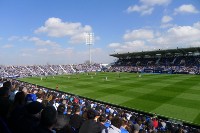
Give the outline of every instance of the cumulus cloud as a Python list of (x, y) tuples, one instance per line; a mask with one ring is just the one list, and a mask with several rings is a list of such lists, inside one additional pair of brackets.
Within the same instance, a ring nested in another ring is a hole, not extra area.
[(130, 52), (138, 51), (147, 50), (147, 46), (146, 46), (144, 41), (138, 40), (134, 41), (130, 41), (126, 42), (120, 44), (120, 43), (115, 47), (109, 47), (112, 46), (112, 43), (108, 45), (108, 47), (113, 48), (115, 49), (113, 50), (117, 53)]
[(196, 7), (191, 4), (186, 4), (188, 5), (185, 4), (183, 5), (182, 5), (179, 7), (174, 9), (174, 14), (181, 13), (191, 13), (196, 14), (194, 13), (199, 13), (199, 12), (196, 8)]
[(199, 39), (200, 31), (200, 22), (197, 22), (192, 25), (194, 26), (179, 26), (175, 25), (162, 32), (153, 31), (153, 30), (136, 29), (127, 33), (123, 35), (125, 42), (119, 43), (112, 43), (108, 44), (108, 47), (112, 49), (118, 53), (123, 52), (133, 52), (137, 51), (141, 52), (142, 51), (158, 49), (164, 49), (180, 47), (192, 47), (190, 46), (200, 47), (200, 37)]
[(160, 6), (167, 5), (172, 1), (170, 0), (140, 0), (140, 3), (142, 4), (138, 5), (129, 6), (126, 11), (129, 13), (134, 12), (138, 12), (142, 14), (140, 15), (148, 15), (152, 14), (153, 10), (154, 10), (154, 6)]
[(137, 30), (133, 30), (128, 32), (123, 36), (124, 40), (128, 40), (143, 39), (151, 39), (155, 36), (154, 35), (152, 30), (143, 29), (139, 29)]
[(195, 22), (193, 26), (198, 29), (200, 29), (200, 21), (196, 23)]
[(152, 39), (150, 43), (157, 45), (161, 45), (160, 46), (164, 45), (173, 46), (184, 47), (188, 47), (195, 43), (196, 44), (195, 42), (199, 42), (200, 40), (199, 36), (200, 32), (200, 29), (197, 28), (193, 26), (175, 26), (171, 28), (170, 28), (159, 37), (157, 38)]
[(68, 22), (64, 22), (59, 18), (50, 18), (45, 22), (44, 26), (42, 26), (35, 30), (35, 33), (39, 34), (40, 33), (44, 33), (51, 37), (66, 37), (70, 38), (70, 42), (73, 43), (81, 43), (85, 41), (84, 33), (91, 32), (92, 32), (92, 27), (88, 25), (85, 25), (85, 26), (78, 22), (76, 23)]
[(134, 6), (129, 6), (127, 10), (128, 13), (134, 12), (138, 12), (142, 14), (140, 15), (148, 15), (152, 14), (152, 13), (154, 9), (153, 7), (150, 7), (146, 5), (137, 6), (139, 5), (132, 5)]
[(167, 23), (173, 20), (173, 18), (169, 16), (163, 16), (161, 22), (163, 23)]

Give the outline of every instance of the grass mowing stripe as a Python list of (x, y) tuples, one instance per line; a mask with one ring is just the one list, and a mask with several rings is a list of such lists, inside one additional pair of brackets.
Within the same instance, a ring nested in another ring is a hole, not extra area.
[[(159, 89), (138, 97), (133, 100), (135, 101), (128, 101), (122, 104), (122, 105), (126, 105), (126, 106), (130, 105), (129, 102), (132, 103), (138, 103), (136, 104), (135, 104), (135, 108), (143, 109), (143, 108), (148, 109), (147, 108), (145, 108), (146, 104), (142, 103), (142, 105), (140, 105), (141, 100), (142, 101), (146, 101), (145, 102), (149, 103), (150, 101), (154, 103), (154, 105), (149, 107), (148, 110), (146, 111), (150, 111), (154, 110), (163, 104), (169, 101), (186, 90), (188, 89), (186, 88), (181, 88), (181, 91), (174, 91), (177, 93), (174, 93), (172, 97), (170, 96), (165, 95), (165, 96), (159, 94), (160, 89), (161, 90), (169, 91), (171, 92), (172, 90), (170, 89), (174, 88), (175, 85), (173, 84), (166, 87), (160, 88)], [(184, 79), (176, 83), (183, 84), (189, 79), (187, 77), (186, 79)], [(194, 77), (189, 77), (190, 80), (191, 79)], [(161, 79), (160, 81), (162, 82)], [(169, 89), (171, 90), (168, 90)]]
[(187, 92), (185, 93), (183, 93), (176, 97), (176, 98), (180, 98), (188, 100), (195, 100), (200, 101), (200, 94), (196, 93), (192, 93), (192, 94)]
[[(35, 77), (26, 79), (22, 79), (30, 82), (51, 88), (55, 88), (58, 83), (59, 89), (64, 91), (99, 100), (104, 101), (118, 105), (121, 105), (146, 111), (151, 112), (158, 108), (161, 111), (157, 113), (172, 117), (180, 112), (174, 112), (174, 114), (169, 115), (164, 112), (166, 110), (160, 109), (164, 106), (159, 106), (167, 104), (171, 107), (175, 106), (180, 109), (187, 109), (191, 111), (184, 111), (187, 112), (194, 111), (194, 115), (198, 115), (196, 111), (197, 109), (195, 105), (199, 106), (198, 96), (196, 95), (200, 95), (199, 88), (200, 82), (200, 77), (195, 75), (184, 75), (176, 74), (178, 75), (156, 74), (143, 74), (140, 79), (137, 74), (127, 73), (120, 73), (121, 77), (119, 78), (117, 73), (97, 73), (97, 76), (90, 72), (90, 75), (82, 74), (79, 75), (79, 79), (76, 75), (68, 75), (56, 76), (53, 80), (52, 76), (48, 77), (46, 81), (44, 78), (41, 82), (40, 77)], [(192, 99), (192, 95), (186, 95), (188, 94), (195, 94), (195, 100), (186, 100), (188, 99)], [(192, 115), (192, 118), (197, 119), (198, 116)], [(108, 81), (104, 81), (106, 76), (108, 77)], [(153, 98), (157, 96), (157, 101)], [(183, 115), (180, 119), (184, 119)], [(182, 93), (187, 93), (183, 96)], [(148, 95), (152, 95), (149, 98)], [(198, 114), (200, 112), (198, 108)], [(196, 123), (199, 120), (195, 120)], [(189, 121), (194, 122), (190, 119)], [(182, 98), (185, 96), (187, 98)], [(200, 124), (200, 120), (198, 123)]]
[(191, 100), (183, 98), (175, 98), (167, 102), (169, 104), (178, 106), (191, 108), (195, 109), (199, 109), (200, 111), (200, 102), (196, 100)]
[[(199, 114), (199, 110), (191, 108), (186, 107), (182, 107), (174, 105), (168, 104), (164, 104), (162, 105), (157, 108), (151, 111), (158, 113), (159, 115), (160, 111), (162, 115), (169, 116), (173, 118), (179, 119), (188, 121), (193, 122), (193, 121), (197, 116)], [(175, 112), (177, 113), (174, 113)], [(192, 112), (194, 113), (191, 113)], [(183, 118), (184, 116), (184, 119)]]
[(120, 96), (115, 94), (112, 94), (98, 98), (98, 101), (100, 99), (101, 100), (113, 103), (118, 104), (118, 105), (131, 99), (132, 99), (132, 98), (124, 96)]

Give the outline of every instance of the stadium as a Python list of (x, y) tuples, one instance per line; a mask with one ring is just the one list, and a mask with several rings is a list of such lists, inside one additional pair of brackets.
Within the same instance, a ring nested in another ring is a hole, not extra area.
[[(157, 132), (166, 132), (174, 130), (181, 128), (190, 132), (197, 131), (200, 125), (199, 110), (199, 85), (200, 49), (199, 47), (193, 47), (191, 48), (182, 48), (139, 52), (119, 54), (112, 54), (110, 55), (118, 58), (118, 60), (107, 67), (100, 64), (89, 64), (67, 65), (47, 65), (13, 66), (1, 66), (1, 73), (2, 83), (7, 80), (12, 81), (12, 86), (16, 87), (11, 91), (19, 91), (20, 88), (29, 95), (34, 95), (38, 98), (34, 100), (28, 97), (27, 102), (39, 100), (49, 102), (58, 109), (63, 101), (67, 102), (67, 106), (74, 103), (85, 108), (91, 108), (95, 110), (99, 113), (108, 116), (111, 114), (118, 115), (130, 122), (132, 119), (138, 122), (142, 122), (142, 118), (146, 127), (142, 127), (146, 130), (150, 130), (148, 125), (150, 120), (159, 122), (156, 128)], [(45, 93), (41, 96), (42, 92)]]
[(0, 133), (200, 133), (200, 12), (200, 0), (194, 0), (75, 0), (27, 0), (0, 0), (0, 64)]

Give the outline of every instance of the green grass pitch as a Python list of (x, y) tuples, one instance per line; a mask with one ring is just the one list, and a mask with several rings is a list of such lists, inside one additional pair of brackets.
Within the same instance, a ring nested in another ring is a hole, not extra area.
[[(28, 82), (55, 89), (57, 84), (59, 86), (59, 90), (94, 99), (99, 100), (118, 105), (148, 112), (153, 113), (171, 118), (179, 119), (187, 122), (200, 125), (200, 76), (196, 75), (184, 75), (156, 74), (143, 74), (140, 78), (137, 74), (129, 73), (120, 73), (120, 78), (118, 73), (104, 73), (102, 72), (97, 74), (93, 73), (88, 74), (69, 75), (65, 75), (55, 76), (55, 79), (51, 76), (46, 79), (41, 80), (41, 77), (23, 78), (19, 80)], [(104, 78), (107, 77), (107, 80)]]

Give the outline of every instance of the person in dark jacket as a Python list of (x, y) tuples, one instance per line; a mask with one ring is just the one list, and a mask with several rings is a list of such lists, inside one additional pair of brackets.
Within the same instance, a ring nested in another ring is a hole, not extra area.
[(57, 122), (54, 127), (54, 128), (56, 131), (56, 133), (67, 133), (65, 132), (69, 133), (70, 131), (69, 123), (70, 117), (71, 116), (67, 115), (64, 114), (65, 110), (65, 106), (64, 104), (60, 104), (57, 109)]
[(95, 120), (96, 115), (94, 110), (93, 109), (89, 109), (87, 112), (88, 121), (87, 119), (82, 125), (79, 131), (79, 133), (101, 133), (101, 129), (100, 126)]
[(17, 130), (14, 132), (19, 133), (27, 133), (32, 131), (32, 129), (38, 125), (40, 121), (40, 115), (43, 108), (44, 108), (42, 104), (36, 101), (32, 102), (26, 105), (25, 108), (25, 112), (24, 116), (23, 116), (20, 118), (19, 119), (16, 128), (17, 126)]
[(80, 106), (77, 105), (73, 107), (75, 109), (73, 109), (75, 113), (71, 116), (69, 123), (71, 127), (71, 130), (72, 128), (73, 132), (78, 133), (81, 126), (84, 120), (80, 115)]
[(40, 124), (32, 130), (34, 131), (32, 132), (37, 133), (54, 133), (55, 131), (54, 132), (53, 128), (57, 121), (57, 113), (55, 107), (51, 106), (46, 106), (48, 107), (45, 107), (41, 114), (41, 117)]
[(4, 86), (5, 87), (1, 87), (0, 90), (0, 116), (7, 124), (8, 116), (9, 109), (11, 105), (11, 103), (9, 99), (9, 95), (10, 89), (8, 87)]

